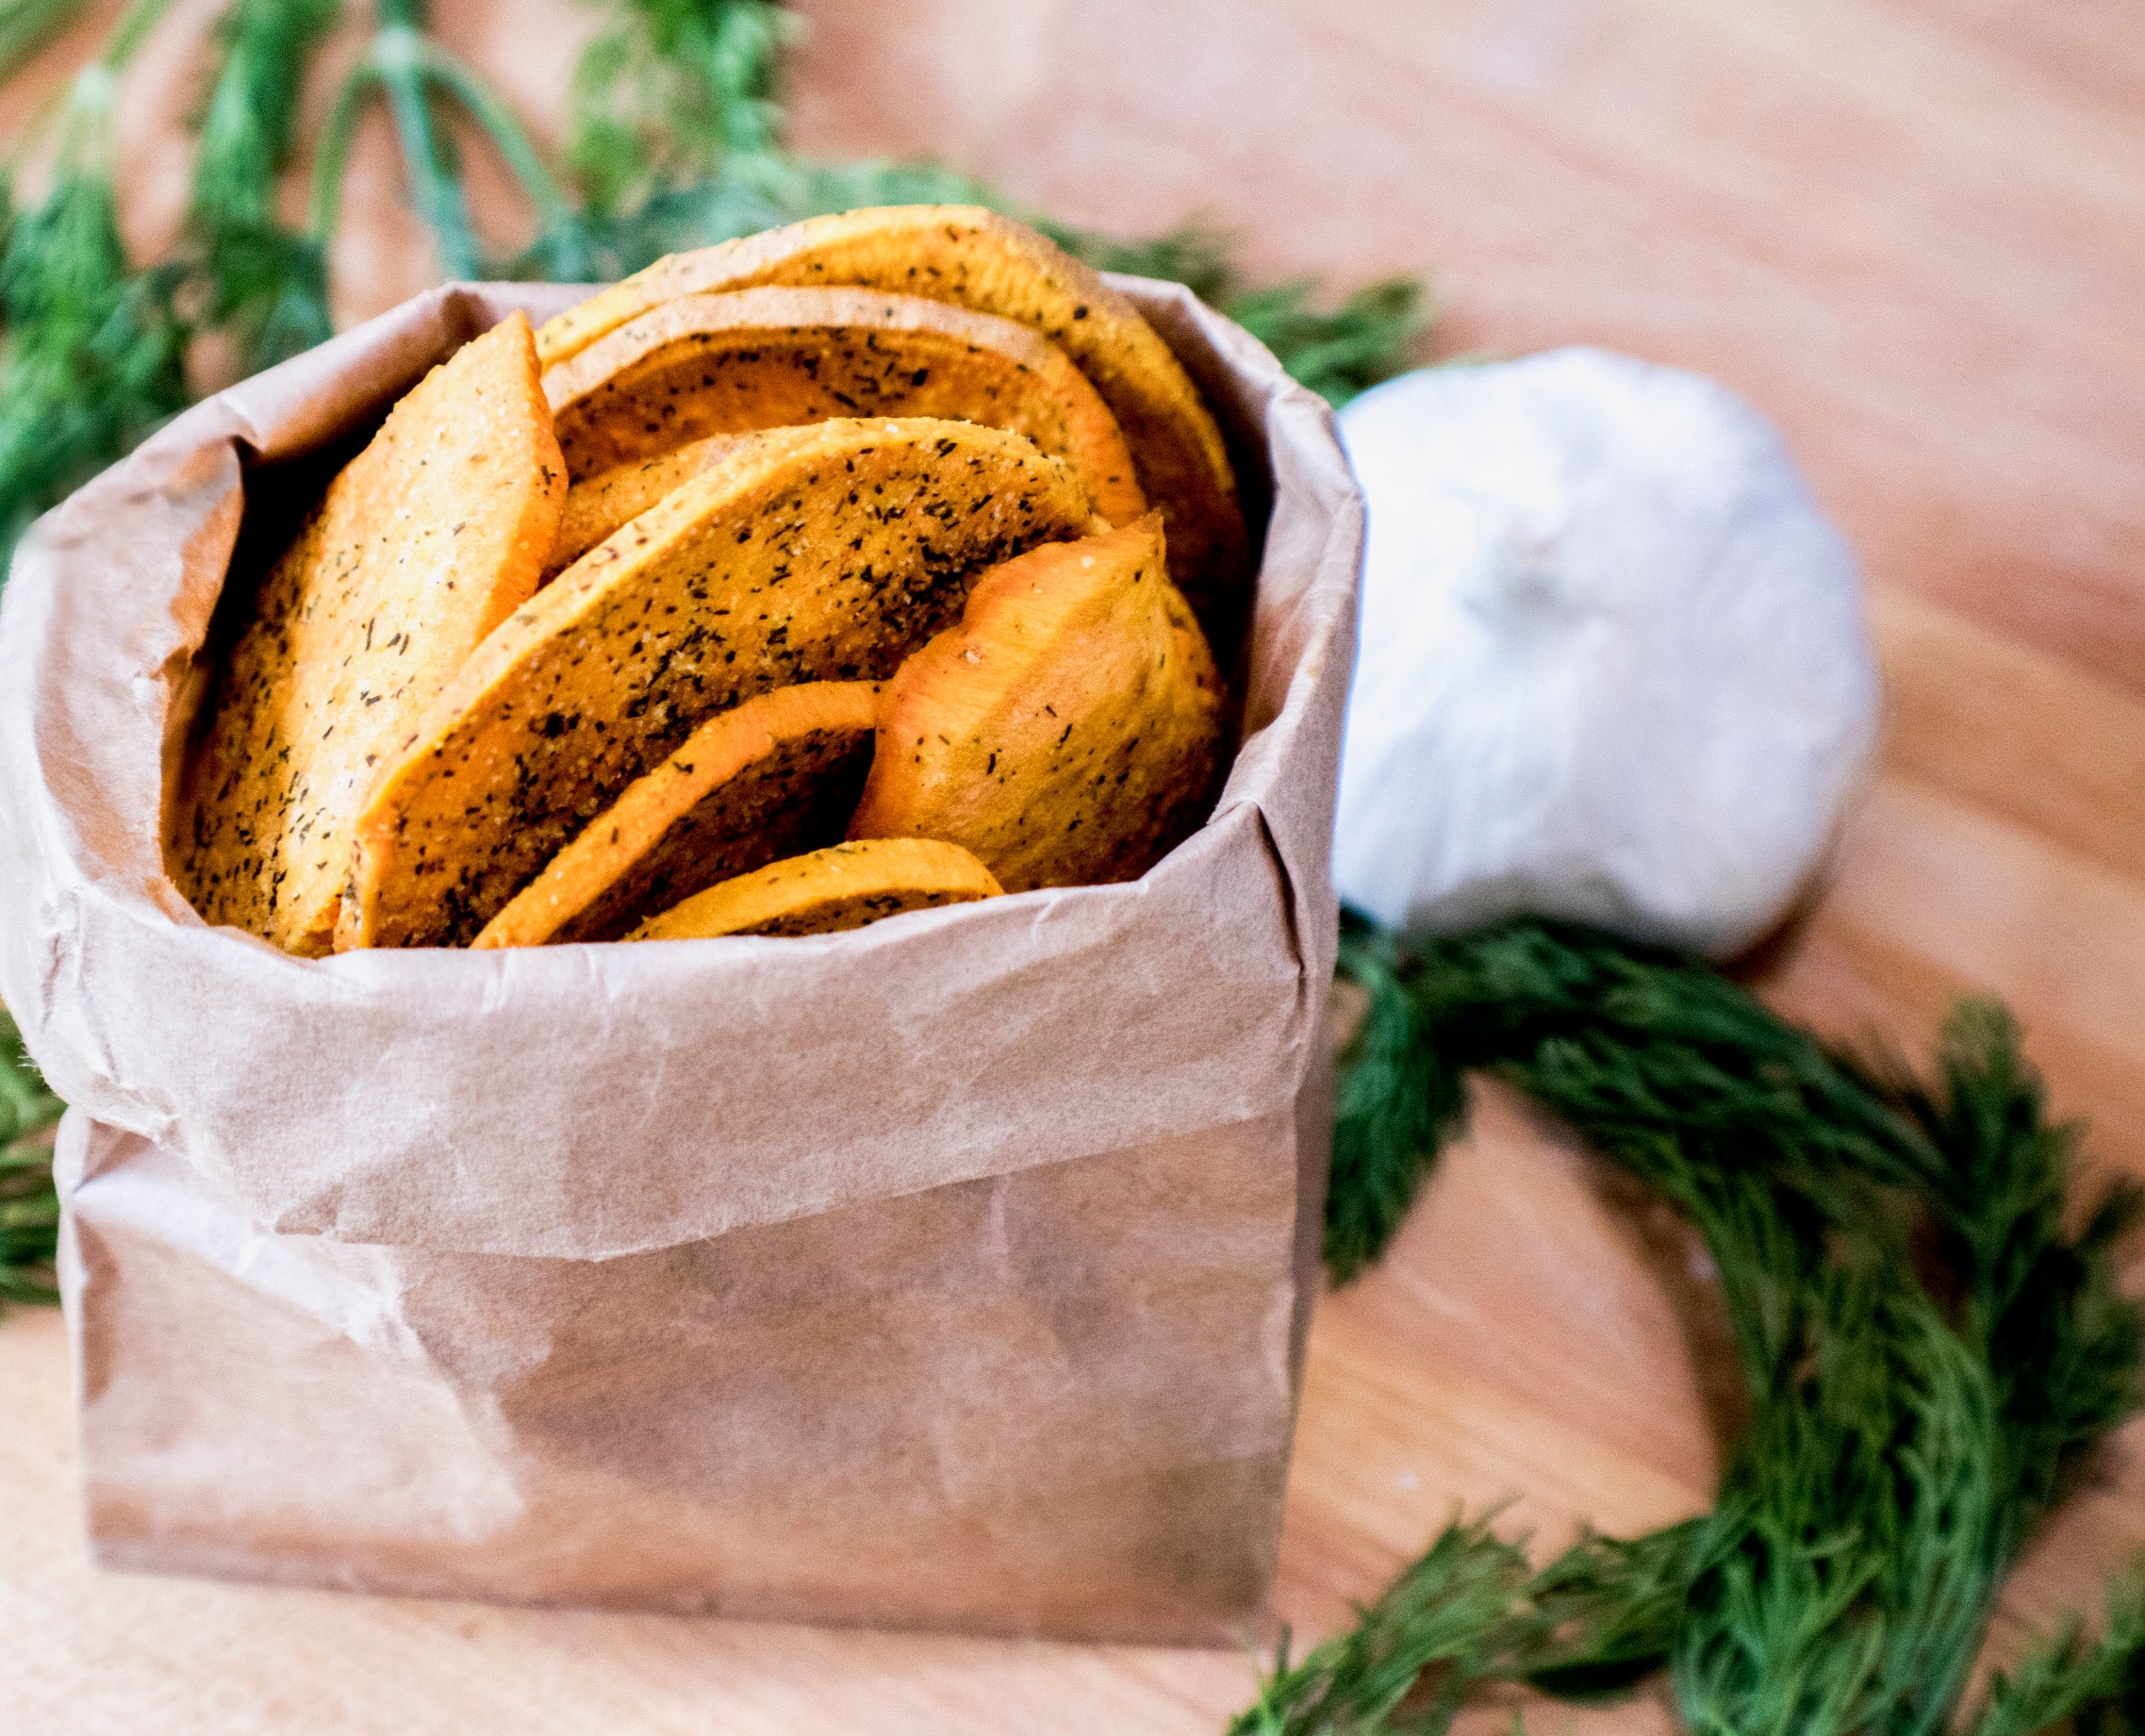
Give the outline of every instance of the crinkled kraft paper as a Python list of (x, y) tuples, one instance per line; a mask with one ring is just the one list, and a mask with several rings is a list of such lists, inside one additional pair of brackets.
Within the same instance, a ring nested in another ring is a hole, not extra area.
[(555, 288), (454, 288), (433, 293), (197, 407), (46, 518), (22, 545), (0, 614), (0, 990), (70, 1112), (60, 1144), (64, 1285), (76, 1351), (89, 1533), (105, 1563), (404, 1593), (1136, 1640), (1235, 1641), (1258, 1619), (1275, 1558), (1329, 1130), (1321, 1027), (1335, 940), (1328, 845), (1361, 542), (1361, 505), (1325, 410), (1248, 338), (1172, 286), (1125, 281), (1230, 428), (1255, 514), (1272, 501), (1244, 678), (1244, 743), (1211, 822), (1137, 884), (1031, 892), (821, 938), (360, 953), (307, 962), (198, 918), (163, 871), (162, 788), (226, 571), (249, 585), (332, 463), (431, 365), (516, 306), (540, 319), (576, 297)]

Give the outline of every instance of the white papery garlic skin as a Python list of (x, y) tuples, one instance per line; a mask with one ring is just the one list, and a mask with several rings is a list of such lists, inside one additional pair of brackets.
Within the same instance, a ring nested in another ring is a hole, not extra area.
[(1851, 550), (1816, 506), (1775, 429), (1749, 405), (1709, 378), (1597, 350), (1575, 347), (1508, 363), (1427, 369), (1383, 385), (1349, 404), (1339, 421), (1370, 512), (1360, 643), (1340, 786), (1334, 870), (1342, 897), (1385, 923), (1421, 933), (1461, 932), (1515, 913), (1564, 917), (1724, 957), (1758, 939), (1783, 916), (1820, 859), (1875, 739), (1881, 698)]

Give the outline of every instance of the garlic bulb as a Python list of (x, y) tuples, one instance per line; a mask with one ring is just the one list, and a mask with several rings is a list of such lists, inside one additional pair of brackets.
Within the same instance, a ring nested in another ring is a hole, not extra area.
[(1757, 939), (1783, 915), (1819, 859), (1875, 736), (1880, 694), (1851, 551), (1813, 503), (1775, 430), (1745, 403), (1706, 377), (1597, 350), (1567, 349), (1505, 364), (1434, 368), (1394, 380), (1350, 404), (1340, 425), (1370, 509), (1360, 661), (1350, 700), (1334, 862), (1342, 896), (1384, 922), (1421, 932), (1463, 931), (1520, 912), (1573, 918), (1724, 956)]

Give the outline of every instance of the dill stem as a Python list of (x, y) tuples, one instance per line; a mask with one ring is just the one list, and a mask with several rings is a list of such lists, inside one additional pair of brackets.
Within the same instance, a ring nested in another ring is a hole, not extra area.
[(124, 71), (169, 9), (172, 0), (133, 0), (114, 25), (94, 65), (115, 74)]
[(81, 10), (85, 0), (10, 0), (0, 8), (0, 82), (8, 77), (71, 23)]
[(570, 235), (578, 225), (578, 215), (509, 106), (477, 72), (430, 39), (420, 39), (416, 51), (420, 70), (455, 98), (488, 137), (532, 204), (541, 231), (556, 236)]
[(431, 107), (435, 92), (456, 101), (491, 142), (532, 204), (542, 233), (567, 244), (571, 263), (584, 273), (591, 268), (583, 249), (575, 245), (580, 218), (510, 107), (481, 75), (425, 34), (421, 0), (380, 0), (378, 31), (364, 57), (345, 80), (316, 145), (306, 234), (325, 250), (339, 221), (340, 191), (362, 107), (377, 87), (388, 98), (410, 178), (413, 202), (434, 233), (443, 273), (449, 279), (479, 277), (484, 269), (450, 142)]
[(323, 251), (330, 245), (339, 220), (340, 194), (356, 129), (366, 101), (380, 75), (369, 60), (360, 60), (343, 80), (316, 144), (309, 191), (306, 234)]
[(452, 147), (431, 109), (424, 65), (424, 9), (421, 0), (378, 0), (379, 28), (366, 57), (386, 92), (401, 141), (414, 205), (433, 232), (442, 272), (451, 280), (481, 276), (479, 255)]
[(68, 107), (72, 92), (71, 85), (52, 90), (42, 98), (15, 137), (9, 141), (5, 157), (0, 159), (0, 181), (11, 184), (17, 173), (49, 133), (58, 116)]
[[(110, 123), (115, 105), (117, 80), (171, 6), (173, 0), (134, 0), (114, 25), (98, 55), (41, 104), (10, 144), (0, 165), (0, 180), (9, 180), (58, 122), (62, 127), (58, 164), (61, 174), (85, 171), (108, 176), (112, 169), (113, 142)], [(0, 17), (0, 80), (15, 69), (8, 56), (17, 53), (16, 16), (36, 8), (26, 0)], [(78, 0), (57, 8), (63, 15), (49, 26), (56, 30), (78, 6)], [(29, 43), (32, 49), (43, 41), (41, 34)]]
[(50, 1305), (58, 1301), (58, 1292), (39, 1279), (50, 1269), (57, 1245), (61, 1208), (50, 1176), (57, 1118), (64, 1108), (23, 1053), (12, 1018), (0, 1006), (0, 1301)]

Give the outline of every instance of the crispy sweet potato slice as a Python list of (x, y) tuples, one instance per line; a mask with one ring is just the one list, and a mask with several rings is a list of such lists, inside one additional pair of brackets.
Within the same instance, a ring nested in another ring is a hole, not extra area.
[(762, 437), (674, 492), (574, 565), (493, 632), (411, 735), (359, 818), (356, 869), (337, 934), (337, 946), (458, 944), (469, 940), (587, 822), (710, 716), (770, 689), (802, 681), (885, 678), (908, 652), (956, 614), (977, 571), (1042, 541), (1079, 535), (1090, 521), (1085, 494), (1068, 470), (1020, 437), (965, 422), (910, 419), (834, 422)]
[[(812, 423), (804, 428), (770, 430), (764, 434), (708, 437), (665, 455), (622, 466), (569, 487), (554, 546), (547, 562), (546, 578), (553, 576), (694, 477), (743, 449), (746, 442), (767, 442), (809, 434)], [(1097, 528), (1108, 528), (1108, 521), (1098, 516), (1094, 522)]]
[(402, 399), (367, 448), (341, 471), (261, 587), (253, 618), (212, 686), (174, 803), (168, 854), (173, 877), (208, 922), (236, 924), (303, 956), (327, 952), (353, 852), (353, 824), (372, 778), (483, 637), (531, 596), (559, 521), (567, 477), (538, 379), (532, 330), (519, 311), (463, 347)]
[(1213, 791), (1221, 730), (1222, 686), (1204, 637), (1165, 571), (1161, 526), (1154, 516), (1109, 534), (1037, 549), (998, 567), (976, 583), (963, 618), (904, 664), (884, 693), (875, 761), (850, 831), (852, 838), (918, 835), (960, 843), (982, 860), (1009, 890), (1135, 879), (1197, 824)]
[(770, 430), (761, 434), (714, 436), (696, 440), (673, 452), (622, 465), (569, 486), (556, 537), (546, 565), (547, 579), (569, 566), (685, 483), (751, 442), (767, 443), (788, 430)]
[(903, 838), (843, 844), (776, 863), (713, 886), (641, 924), (625, 937), (630, 940), (702, 938), (733, 934), (797, 936), (855, 929), (895, 914), (998, 896), (1004, 889), (976, 857), (959, 847), (935, 840)]
[(1056, 343), (1090, 379), (1122, 427), (1147, 500), (1165, 514), (1173, 575), (1211, 632), (1233, 634), (1248, 601), (1248, 552), (1233, 472), (1216, 424), (1180, 364), (1129, 300), (1106, 286), (1098, 275), (1027, 226), (976, 206), (878, 207), (808, 221), (705, 249), (670, 256), (549, 321), (538, 333), (539, 353), (550, 371), (656, 305), (685, 295), (762, 286), (815, 287), (858, 285), (957, 303), (1032, 327)]
[(971, 421), (1022, 434), (1079, 473), (1098, 513), (1116, 524), (1137, 517), (1147, 505), (1118, 423), (1089, 381), (1057, 346), (1024, 324), (942, 301), (864, 289), (766, 289), (667, 300), (634, 318), (548, 372), (544, 381), (570, 476), (577, 481), (662, 455), (702, 438), (854, 416), (931, 417)]
[(840, 841), (868, 769), (880, 688), (874, 682), (804, 683), (762, 695), (702, 723), (668, 758), (636, 782), (565, 848), (486, 927), (471, 944), (480, 948), (615, 940), (642, 920), (718, 882)]

